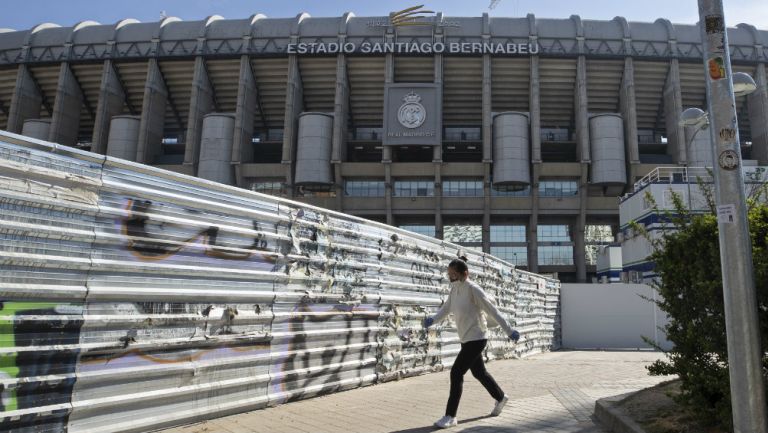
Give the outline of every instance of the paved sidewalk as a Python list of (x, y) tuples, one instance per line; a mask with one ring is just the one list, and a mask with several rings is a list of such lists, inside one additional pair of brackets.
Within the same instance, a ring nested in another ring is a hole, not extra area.
[[(487, 364), (488, 369), (511, 399), (500, 417), (488, 417), (495, 402), (469, 372), (465, 378), (464, 391), (458, 414), (459, 425), (447, 432), (494, 433), (606, 433), (592, 418), (596, 399), (630, 392), (654, 385), (670, 378), (649, 376), (644, 367), (664, 355), (654, 352), (561, 351), (537, 355), (521, 360), (495, 361)], [(382, 432), (415, 433), (436, 431), (432, 423), (443, 415), (449, 387), (449, 375), (446, 371), (367, 387), (166, 430), (162, 433), (251, 433)]]

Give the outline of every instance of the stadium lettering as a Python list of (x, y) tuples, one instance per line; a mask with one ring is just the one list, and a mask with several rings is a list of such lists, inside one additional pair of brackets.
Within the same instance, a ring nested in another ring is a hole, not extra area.
[(508, 55), (518, 55), (539, 54), (539, 44), (520, 43), (471, 42), (452, 42), (447, 44), (439, 42), (426, 42), (422, 43), (414, 42), (365, 42), (358, 44), (350, 42), (342, 43), (327, 43), (315, 42), (303, 43), (291, 43), (287, 45), (286, 54), (337, 54), (342, 53), (385, 54), (389, 53), (398, 54), (440, 54), (444, 53), (457, 54), (485, 54)]

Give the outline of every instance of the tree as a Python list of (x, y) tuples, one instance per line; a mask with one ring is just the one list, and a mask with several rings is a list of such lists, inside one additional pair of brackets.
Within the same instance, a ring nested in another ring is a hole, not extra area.
[[(732, 421), (731, 414), (727, 350), (717, 220), (712, 211), (714, 207), (712, 203), (708, 212), (695, 214), (685, 208), (678, 195), (674, 197), (675, 211), (664, 216), (667, 225), (660, 239), (653, 240), (645, 233), (646, 237), (655, 246), (650, 258), (654, 262), (658, 279), (654, 285), (661, 296), (655, 303), (671, 318), (664, 330), (675, 347), (668, 352), (668, 361), (655, 361), (648, 369), (652, 375), (677, 374), (681, 380), (681, 392), (679, 400), (705, 421), (729, 429)], [(763, 199), (766, 185), (762, 184), (757, 188), (752, 187), (748, 201), (750, 230), (752, 241), (756, 288), (758, 299), (762, 354), (768, 343), (768, 207)], [(768, 372), (768, 358), (763, 357), (763, 378)]]

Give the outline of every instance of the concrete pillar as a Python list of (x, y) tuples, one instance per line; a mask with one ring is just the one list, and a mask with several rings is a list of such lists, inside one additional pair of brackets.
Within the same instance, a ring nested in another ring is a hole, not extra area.
[[(184, 165), (189, 165), (194, 167), (198, 167), (203, 121), (204, 116), (214, 111), (214, 102), (213, 87), (210, 81), (203, 56), (197, 56), (195, 62), (192, 85), (190, 99), (190, 106), (188, 115), (185, 146)], [(231, 156), (227, 154), (227, 159)], [(231, 145), (229, 149), (231, 153)]]
[(83, 95), (79, 85), (69, 63), (62, 63), (60, 67), (58, 83), (53, 108), (53, 112), (49, 137), (49, 141), (71, 146), (77, 145), (78, 140), (81, 108), (83, 104)]
[(487, 164), (491, 164), (493, 160), (492, 149), (493, 144), (492, 139), (493, 120), (492, 111), (492, 71), (490, 54), (484, 54), (482, 61), (482, 138), (483, 154), (482, 161)]
[(47, 141), (49, 136), (50, 130), (51, 119), (28, 119), (24, 121), (21, 135)]
[(482, 246), (483, 252), (490, 253), (491, 235), (490, 237), (491, 215), (491, 202), (492, 182), (490, 181), (491, 171), (491, 164), (484, 164), (484, 180), (483, 184), (484, 196), (482, 226)]
[(752, 159), (758, 160), (758, 165), (768, 165), (768, 80), (766, 76), (766, 66), (764, 62), (757, 65), (755, 80), (757, 85), (757, 90), (748, 96), (748, 107), (751, 130), (752, 146)]
[[(434, 82), (437, 87), (437, 106), (442, 108), (443, 100), (443, 81), (444, 59), (442, 54), (434, 54)], [(433, 147), (433, 162), (437, 164), (442, 163), (442, 156), (443, 150), (442, 141)], [(442, 130), (443, 124), (443, 118), (438, 119), (438, 128)], [(440, 37), (439, 41), (442, 41), (442, 37)], [(442, 137), (442, 132), (439, 137)]]
[[(492, 184), (493, 144), (493, 127), (492, 96), (491, 92), (492, 86), (492, 68), (490, 55), (484, 54), (482, 58), (482, 88), (481, 86), (482, 109), (481, 113), (482, 119), (482, 159), (484, 171), (484, 176), (483, 180), (484, 188), (484, 197), (482, 227), (483, 252), (490, 252), (490, 224)], [(488, 20), (486, 14), (484, 14), (484, 21)]]
[(583, 213), (578, 216), (576, 221), (572, 228), (572, 236), (574, 247), (574, 258), (577, 274), (577, 282), (584, 283), (586, 282), (586, 268), (585, 245), (585, 225), (586, 219)]
[(529, 105), (530, 129), (531, 152), (532, 162), (539, 165), (542, 161), (541, 156), (541, 129), (540, 96), (540, 85), (539, 60), (539, 56), (531, 56), (530, 61)]
[[(347, 63), (345, 54), (337, 54), (336, 77), (336, 84), (334, 100), (334, 111), (333, 130), (331, 162), (334, 174), (334, 186), (336, 193), (336, 210), (341, 211), (343, 208), (343, 180), (341, 174), (341, 165), (345, 158), (347, 147), (347, 137), (349, 113), (349, 87), (347, 73)], [(345, 40), (340, 37), (340, 45)]]
[(303, 112), (299, 118), (299, 124), (296, 154), (294, 184), (298, 186), (322, 186), (326, 188), (333, 184), (333, 178), (331, 162), (333, 135), (333, 116), (327, 113), (311, 112)]
[(589, 162), (590, 158), (589, 132), (588, 127), (588, 109), (586, 61), (585, 56), (579, 56), (577, 63), (577, 73), (575, 89), (574, 107), (576, 131), (577, 151), (581, 162)]
[[(492, 69), (491, 58), (489, 54), (484, 54), (482, 58), (481, 113), (482, 154), (483, 170), (483, 186), (484, 194), (482, 228), (482, 247), (484, 252), (490, 253), (491, 235), (490, 237), (492, 193), (492, 173), (493, 155), (492, 151), (493, 141), (492, 133), (493, 129), (492, 97), (491, 93), (492, 85)], [(482, 18), (482, 36), (483, 42), (490, 42), (490, 22), (488, 13), (483, 13)]]
[(16, 82), (9, 109), (7, 130), (14, 133), (21, 133), (25, 119), (35, 119), (40, 117), (42, 101), (43, 99), (41, 92), (28, 67), (24, 64), (20, 64), (17, 73)]
[(584, 237), (586, 221), (588, 198), (588, 189), (589, 163), (581, 163), (581, 174), (579, 186), (579, 212), (576, 223), (574, 253), (574, 263), (577, 269), (577, 282), (586, 282), (586, 264), (584, 246)]
[[(442, 173), (441, 169), (442, 165), (442, 143), (438, 143), (434, 148), (433, 159), (435, 182), (434, 195), (435, 193), (435, 214), (436, 218), (435, 225), (443, 225), (442, 218), (443, 203)], [(437, 101), (438, 106), (442, 106), (442, 92), (444, 69), (444, 60), (442, 54), (436, 54), (434, 58), (434, 75), (433, 80), (437, 87), (438, 94)], [(443, 40), (442, 34), (434, 35), (441, 44)], [(442, 129), (442, 119), (439, 118), (437, 127)]]
[(640, 163), (637, 127), (637, 117), (633, 59), (630, 57), (625, 57), (625, 65), (620, 94), (620, 108), (623, 120), (625, 135), (625, 153), (628, 164), (627, 171), (628, 176), (627, 183), (627, 187), (631, 188), (634, 182), (635, 177), (639, 175), (639, 167)]
[(303, 102), (303, 87), (298, 64), (298, 58), (294, 53), (288, 56), (288, 72), (286, 94), (286, 101), (284, 119), (283, 144), (282, 153), (282, 163), (285, 168), (285, 172), (288, 197), (294, 197), (293, 172), (293, 168), (295, 156), (295, 151), (297, 143), (298, 121), (299, 114), (304, 111)]
[(201, 131), (201, 144), (199, 165), (197, 176), (201, 178), (224, 184), (232, 184), (233, 171), (231, 159), (235, 121), (233, 114), (219, 113), (213, 113), (204, 116)]
[[(108, 139), (110, 130), (111, 119), (116, 116), (122, 113), (125, 98), (125, 94), (112, 61), (108, 59), (104, 62), (95, 117), (91, 151), (104, 154), (106, 152)], [(130, 159), (135, 159), (135, 155)]]
[(586, 218), (586, 212), (588, 197), (588, 177), (590, 161), (590, 148), (589, 133), (586, 62), (585, 56), (579, 56), (577, 63), (577, 71), (575, 105), (577, 148), (581, 163), (581, 176), (579, 188), (579, 195), (580, 207), (574, 231), (574, 263), (577, 269), (577, 281), (586, 282), (586, 264), (584, 254), (584, 226)]
[(257, 90), (256, 81), (252, 70), (249, 56), (243, 55), (241, 57), (238, 86), (238, 92), (235, 116), (235, 122), (233, 140), (233, 146), (231, 158), (232, 163), (235, 167), (235, 181), (237, 185), (242, 187), (244, 183), (241, 173), (241, 164), (245, 161), (251, 161), (253, 158), (253, 147), (252, 140), (254, 129), (254, 118), (257, 107)]
[(540, 201), (538, 196), (540, 175), (542, 166), (541, 145), (540, 98), (540, 83), (539, 58), (537, 55), (530, 58), (529, 106), (530, 120), (531, 155), (532, 163), (531, 190), (531, 214), (529, 217), (527, 233), (528, 270), (532, 272), (538, 272), (538, 256), (537, 231)]
[[(392, 213), (393, 180), (391, 167), (393, 150), (391, 146), (382, 146), (382, 164), (384, 164), (385, 176), (385, 205), (386, 223), (392, 225), (394, 220)], [(389, 53), (385, 55), (385, 84), (394, 83), (394, 58), (393, 54)], [(438, 220), (441, 218), (437, 215), (435, 224), (437, 237), (442, 239), (442, 224), (438, 232)], [(391, 29), (388, 29), (385, 39), (386, 42), (392, 42), (394, 38)], [(382, 132), (386, 134), (387, 130)]]
[(159, 153), (164, 131), (165, 116), (168, 93), (157, 59), (149, 58), (143, 98), (136, 161), (145, 164), (152, 164)]
[(341, 164), (334, 164), (334, 180), (336, 187), (336, 211), (340, 212), (344, 212), (344, 180), (342, 176), (341, 168)]
[(441, 165), (435, 165), (435, 186), (434, 190), (435, 200), (435, 219), (436, 237), (439, 229), (440, 239), (442, 239), (444, 222), (443, 223), (442, 204), (442, 194), (443, 190), (442, 185), (442, 174)]
[(541, 169), (541, 164), (533, 164), (533, 182), (531, 186), (531, 216), (530, 214), (527, 230), (527, 239), (528, 271), (537, 273), (539, 268), (538, 263), (538, 241), (537, 232), (539, 212), (539, 180)]
[(678, 59), (674, 58), (670, 60), (670, 67), (664, 88), (664, 104), (665, 122), (667, 137), (667, 153), (673, 157), (673, 161), (682, 164), (687, 163), (687, 152), (685, 138), (684, 127), (679, 125), (680, 116), (683, 110)]
[(107, 155), (131, 161), (136, 160), (139, 131), (141, 124), (141, 116), (125, 115), (113, 117), (110, 124), (108, 137), (105, 151)]

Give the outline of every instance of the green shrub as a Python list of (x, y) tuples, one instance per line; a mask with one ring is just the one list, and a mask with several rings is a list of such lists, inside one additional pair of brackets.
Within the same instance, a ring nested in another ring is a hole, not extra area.
[[(717, 220), (713, 214), (689, 214), (677, 196), (675, 200), (676, 215), (667, 215), (671, 227), (654, 246), (651, 258), (655, 263), (659, 280), (655, 285), (661, 297), (656, 303), (671, 318), (664, 330), (674, 347), (668, 354), (668, 360), (654, 362), (648, 369), (652, 375), (677, 374), (681, 379), (680, 402), (689, 406), (706, 422), (731, 430), (731, 413), (727, 350)], [(768, 256), (768, 207), (751, 199), (749, 208), (750, 234), (752, 238), (756, 288), (758, 299), (762, 348), (768, 347)], [(763, 358), (763, 378), (768, 372), (768, 358)]]

